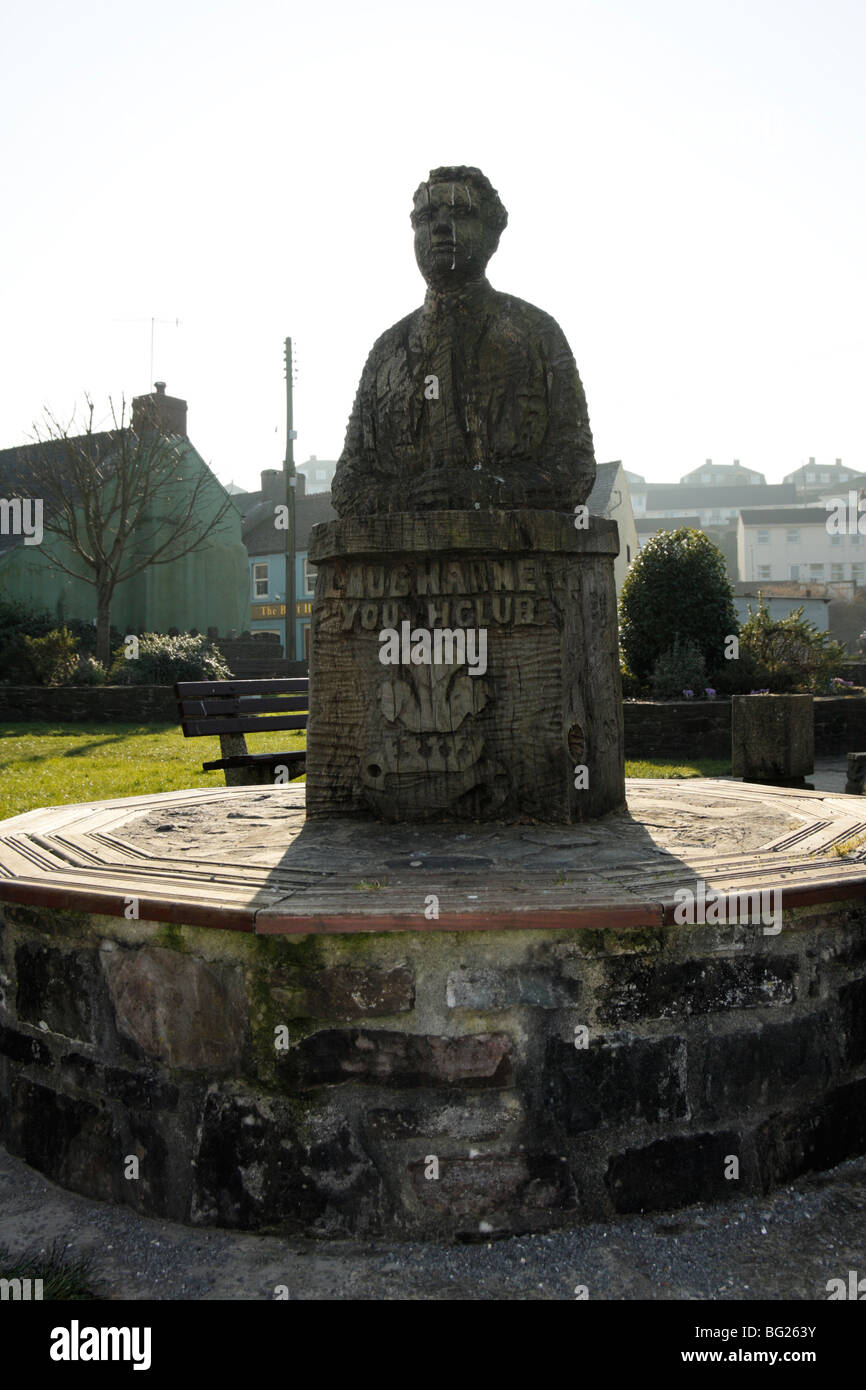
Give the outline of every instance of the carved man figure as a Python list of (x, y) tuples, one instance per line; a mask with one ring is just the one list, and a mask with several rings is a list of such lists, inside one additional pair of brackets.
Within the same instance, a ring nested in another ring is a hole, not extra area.
[(586, 500), (595, 479), (595, 460), (584, 392), (569, 345), (555, 321), (536, 307), (492, 288), (484, 273), (507, 221), (507, 213), (490, 181), (475, 167), (436, 168), (415, 193), (412, 216), (417, 262), (429, 288), (423, 305), (377, 339), (365, 365), (331, 492), (340, 517), (435, 509), (544, 508), (565, 511)]

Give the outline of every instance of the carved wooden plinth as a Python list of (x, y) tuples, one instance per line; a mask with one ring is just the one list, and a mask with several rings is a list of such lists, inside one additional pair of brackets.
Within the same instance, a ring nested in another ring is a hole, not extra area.
[(318, 572), (312, 619), (307, 776), (307, 815), (370, 814), (395, 821), (451, 818), (574, 822), (597, 817), (624, 804), (623, 732), (613, 563), (619, 547), (616, 523), (592, 516), (586, 529), (576, 529), (572, 514), (546, 511), (452, 511), (347, 519), (314, 527), (308, 553)]

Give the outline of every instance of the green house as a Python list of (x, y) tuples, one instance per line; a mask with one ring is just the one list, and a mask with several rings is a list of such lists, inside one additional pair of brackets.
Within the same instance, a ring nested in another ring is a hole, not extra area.
[[(116, 588), (111, 607), (111, 624), (122, 631), (217, 630), (222, 635), (247, 626), (249, 574), (247, 550), (243, 543), (240, 515), (232, 505), (198, 549), (166, 563), (150, 564)], [(44, 547), (49, 541), (58, 558), (71, 569), (87, 574), (86, 567), (69, 545), (46, 531), (41, 544), (34, 524), (29, 535), (21, 534), (20, 515), (9, 505), (14, 469), (27, 465), (28, 454), (40, 446), (30, 445), (0, 451), (0, 596), (39, 611), (48, 611), (61, 624), (71, 618), (96, 621), (96, 597), (93, 585), (70, 575), (50, 559)], [(219, 513), (229, 495), (187, 437), (187, 402), (165, 395), (165, 383), (157, 382), (154, 394), (133, 399), (132, 426), (137, 430), (147, 420), (178, 449), (178, 467), (168, 495), (160, 505), (174, 516), (182, 516), (197, 484), (200, 489), (193, 511), (197, 528)], [(111, 434), (91, 435), (90, 444), (109, 450)], [(135, 554), (136, 538), (133, 534), (127, 554)]]

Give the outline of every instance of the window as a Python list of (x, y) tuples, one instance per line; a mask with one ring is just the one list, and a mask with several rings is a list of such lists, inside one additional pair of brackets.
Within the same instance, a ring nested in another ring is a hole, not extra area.
[(839, 535), (832, 535), (830, 538), (830, 542), (832, 546), (840, 546), (842, 543), (842, 537)]
[(326, 479), (326, 469), (317, 469), (315, 475), (317, 480), (321, 481)]
[(815, 482), (815, 472), (807, 472), (805, 476), (807, 482)]
[(254, 597), (267, 597), (269, 590), (269, 565), (266, 563), (256, 563), (253, 568), (254, 592)]
[(305, 556), (304, 563), (304, 570), (305, 590), (308, 595), (313, 595), (315, 591), (316, 569), (314, 565), (311, 565), (310, 561)]
[(798, 581), (800, 577), (799, 569), (800, 569), (799, 565), (790, 565), (790, 580)]
[(788, 529), (786, 532), (786, 542), (790, 544), (800, 544), (800, 533), (799, 529)]
[(821, 563), (812, 563), (809, 567), (810, 578), (814, 580), (822, 580), (824, 575), (824, 565)]
[(763, 530), (759, 529), (757, 532), (757, 542), (760, 544), (769, 544), (770, 540), (770, 534), (769, 530)]
[(771, 576), (771, 566), (767, 565), (759, 565), (758, 568), (757, 578), (763, 580), (769, 580)]
[(854, 546), (860, 546), (860, 537), (859, 533), (853, 533), (849, 538), (850, 544)]
[(841, 563), (833, 563), (831, 566), (831, 581), (842, 581), (844, 578), (844, 565)]
[(861, 562), (851, 564), (851, 579), (858, 585), (863, 585), (864, 568), (864, 564)]

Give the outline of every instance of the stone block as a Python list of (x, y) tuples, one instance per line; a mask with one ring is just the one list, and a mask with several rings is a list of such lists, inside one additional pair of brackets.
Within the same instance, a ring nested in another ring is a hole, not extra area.
[(0, 1053), (14, 1062), (25, 1065), (32, 1063), (50, 1069), (54, 1065), (51, 1051), (47, 1044), (39, 1038), (5, 1026), (0, 1026)]
[(688, 1110), (685, 1090), (686, 1046), (681, 1038), (648, 1039), (619, 1034), (593, 1041), (588, 1048), (575, 1048), (572, 1043), (549, 1038), (545, 1054), (543, 1088), (545, 1107), (559, 1129), (569, 1136), (631, 1120), (655, 1123), (687, 1116)]
[[(605, 1181), (614, 1209), (620, 1214), (659, 1210), (672, 1210), (699, 1202), (735, 1197), (743, 1190), (742, 1141), (735, 1131), (661, 1139), (645, 1147), (629, 1150), (610, 1158)], [(726, 1160), (732, 1155), (740, 1158), (740, 1180), (725, 1179)]]
[(56, 1183), (102, 1200), (124, 1201), (123, 1157), (126, 1151), (112, 1115), (99, 1103), (77, 1096), (69, 1096), (18, 1075), (12, 1080), (6, 1142), (9, 1151), (29, 1163)]
[(19, 1019), (37, 1026), (44, 1022), (52, 1032), (74, 1039), (93, 1042), (97, 1039), (99, 1018), (105, 1007), (105, 988), (101, 973), (97, 951), (90, 949), (61, 950), (54, 946), (31, 941), (19, 941), (15, 953), (17, 984), (16, 1008)]
[(755, 1143), (764, 1191), (807, 1172), (827, 1169), (866, 1150), (866, 1079), (861, 1079), (837, 1088), (798, 1111), (773, 1115), (755, 1133)]
[(443, 1140), (453, 1143), (461, 1140), (471, 1142), (498, 1139), (519, 1124), (523, 1117), (523, 1106), (511, 1092), (486, 1092), (482, 1091), (444, 1103), (435, 1095), (426, 1104), (422, 1099), (412, 1104), (364, 1109), (364, 1132), (375, 1139), (394, 1140), (426, 1138), (433, 1142)]
[(548, 1154), (520, 1153), (439, 1159), (439, 1178), (425, 1177), (430, 1165), (423, 1161), (412, 1162), (409, 1167), (414, 1191), (423, 1209), (445, 1215), (451, 1228), (467, 1223), (467, 1235), (480, 1236), (478, 1225), (487, 1220), (497, 1229), (545, 1225), (544, 1214), (562, 1213), (577, 1206), (568, 1167)]
[(714, 1120), (725, 1114), (742, 1114), (745, 1110), (773, 1105), (788, 1095), (825, 1086), (840, 1066), (839, 1040), (829, 1013), (764, 1026), (758, 1031), (717, 1034), (708, 1038), (705, 1047), (700, 1083), (701, 1111)]
[(864, 791), (864, 780), (866, 780), (866, 752), (848, 752), (847, 757), (847, 777), (845, 789), (845, 793), (849, 795), (862, 795)]
[(273, 1226), (289, 1232), (304, 1231), (334, 1234), (377, 1226), (384, 1201), (382, 1180), (372, 1160), (359, 1147), (343, 1120), (332, 1131), (321, 1117), (311, 1117), (305, 1125), (295, 1104), (287, 1099), (211, 1091), (205, 1099), (194, 1161), (193, 1222), (245, 1229)]
[(171, 1067), (221, 1069), (240, 1066), (247, 1036), (246, 1000), (242, 976), (238, 967), (211, 964), (173, 950), (150, 946), (135, 950), (121, 950), (103, 953), (103, 961), (119, 1031), (145, 1053)]
[(732, 776), (749, 781), (776, 784), (797, 784), (814, 771), (813, 697), (807, 694), (797, 695), (746, 695), (732, 697)]
[(579, 980), (560, 975), (553, 963), (546, 969), (529, 969), (499, 970), (489, 967), (453, 970), (449, 973), (446, 986), (446, 1003), (449, 1008), (481, 1011), (506, 1009), (516, 1005), (552, 1009), (573, 1006), (580, 997), (581, 988)]
[(839, 1001), (842, 1020), (845, 1060), (848, 1067), (855, 1067), (866, 1062), (866, 978), (843, 985), (839, 991)]
[(797, 963), (785, 957), (768, 958), (752, 956), (726, 959), (707, 959), (655, 965), (625, 958), (608, 961), (605, 981), (599, 991), (598, 1017), (605, 1023), (632, 1022), (642, 1017), (677, 1018), (732, 1009), (791, 1003), (796, 997)]
[(350, 1020), (357, 1018), (395, 1015), (413, 1009), (415, 996), (414, 973), (406, 967), (385, 969), (369, 965), (360, 967), (340, 966), (326, 967), (303, 975), (288, 988), (274, 988), (272, 994), (277, 1012), (284, 1018), (308, 1017), (312, 1018)]
[(304, 1088), (350, 1081), (405, 1088), (460, 1085), (471, 1087), (506, 1087), (512, 1082), (511, 1038), (505, 1033), (468, 1035), (454, 1038), (387, 1031), (345, 1029), (319, 1031), (305, 1038), (292, 1050), (278, 1057), (278, 1074), (285, 1084)]

